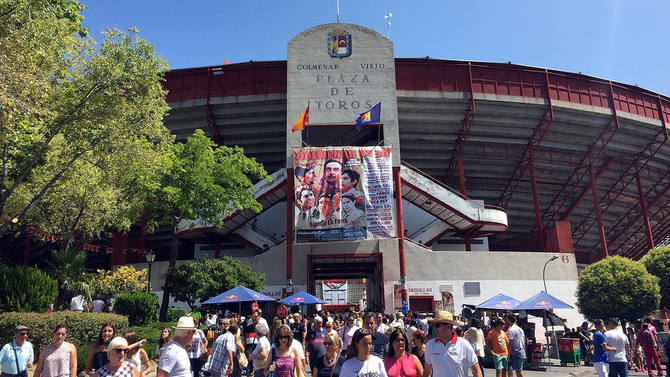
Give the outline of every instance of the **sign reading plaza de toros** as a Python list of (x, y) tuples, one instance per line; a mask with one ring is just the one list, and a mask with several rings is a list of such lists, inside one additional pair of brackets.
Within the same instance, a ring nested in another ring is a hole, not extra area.
[[(385, 145), (391, 145), (396, 141), (397, 129), (397, 116), (395, 70), (395, 64), (392, 42), (376, 31), (358, 25), (342, 23), (333, 23), (315, 26), (299, 34), (288, 43), (287, 60), (287, 127), (290, 131), (292, 125), (310, 103), (309, 124), (324, 125), (337, 125), (354, 124), (357, 116), (381, 102), (381, 116), (380, 121), (384, 126)], [(289, 132), (289, 143), (292, 138)]]

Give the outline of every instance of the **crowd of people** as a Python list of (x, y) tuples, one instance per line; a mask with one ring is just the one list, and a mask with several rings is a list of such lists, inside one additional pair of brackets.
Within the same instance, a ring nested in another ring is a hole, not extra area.
[[(157, 377), (292, 377), (304, 377), (307, 370), (315, 377), (467, 377), (469, 372), (475, 377), (484, 377), (483, 363), (485, 347), (491, 352), (497, 377), (522, 377), (526, 355), (526, 339), (513, 314), (490, 318), (486, 325), (474, 317), (467, 323), (446, 311), (437, 311), (432, 319), (414, 313), (390, 315), (368, 312), (331, 313), (326, 311), (305, 318), (297, 312), (284, 319), (274, 317), (269, 325), (258, 308), (247, 318), (234, 313), (220, 317), (208, 312), (201, 327), (199, 315), (181, 317), (175, 328), (163, 328), (155, 353)], [(660, 377), (663, 373), (657, 350), (662, 346), (670, 354), (670, 340), (661, 345), (650, 319), (646, 319), (639, 328), (629, 326), (624, 330), (618, 320), (611, 318), (606, 321), (595, 319), (592, 329), (587, 321), (568, 335), (579, 337), (585, 362), (593, 364), (599, 377), (627, 377), (629, 368), (640, 371), (646, 368), (651, 377), (655, 369)], [(148, 354), (142, 347), (147, 340), (138, 340), (134, 332), (125, 332), (119, 337), (113, 324), (107, 323), (101, 329), (96, 341), (89, 349), (85, 370), (90, 377), (144, 377), (155, 370)], [(58, 377), (75, 376), (77, 369), (77, 349), (67, 341), (67, 326), (59, 325), (53, 331), (52, 342), (41, 349), (35, 368), (34, 377)], [(27, 377), (27, 369), (34, 365), (33, 345), (28, 341), (29, 328), (17, 325), (14, 338), (0, 349), (1, 377)], [(209, 354), (207, 336), (203, 329), (216, 334)]]
[[(190, 377), (190, 371), (196, 377), (202, 375), (239, 377), (243, 375), (258, 377), (303, 377), (308, 370), (315, 377), (467, 377), (469, 371), (476, 377), (483, 377), (480, 365), (483, 358), (484, 340), (480, 329), (464, 326), (446, 311), (438, 311), (430, 321), (425, 315), (411, 314), (384, 315), (380, 313), (360, 312), (332, 313), (325, 311), (305, 318), (301, 313), (294, 313), (283, 320), (274, 316), (269, 325), (258, 309), (248, 318), (231, 313), (221, 319), (210, 313), (203, 318), (210, 330), (218, 333), (213, 343), (210, 356), (202, 371), (186, 355), (187, 350), (204, 347), (201, 340), (198, 346), (194, 337), (200, 331), (193, 328), (198, 323), (187, 317), (181, 318), (176, 329), (190, 329), (184, 338), (177, 337), (159, 350), (158, 377)], [(468, 339), (473, 330), (475, 335), (472, 342)]]
[[(570, 336), (577, 337), (580, 341), (580, 348), (586, 364), (593, 364), (599, 377), (627, 377), (629, 369), (640, 372), (646, 369), (650, 377), (654, 375), (655, 369), (658, 376), (664, 376), (659, 356), (658, 351), (663, 346), (666, 355), (670, 354), (670, 339), (663, 344), (659, 342), (657, 331), (650, 318), (645, 318), (639, 327), (631, 324), (624, 328), (615, 317), (605, 321), (600, 319), (593, 320), (592, 328), (588, 322), (584, 322), (580, 328), (572, 330)], [(670, 374), (670, 361), (666, 366), (666, 373)]]

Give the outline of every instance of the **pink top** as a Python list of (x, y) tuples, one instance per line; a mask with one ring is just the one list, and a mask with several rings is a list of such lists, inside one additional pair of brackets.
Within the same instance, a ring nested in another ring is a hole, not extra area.
[(294, 377), (294, 361), (290, 353), (289, 355), (281, 357), (276, 357), (275, 362), (275, 377)]
[(405, 353), (405, 355), (399, 358), (387, 357), (385, 358), (384, 363), (387, 373), (389, 377), (417, 377), (418, 372), (416, 366), (414, 359), (412, 354)]

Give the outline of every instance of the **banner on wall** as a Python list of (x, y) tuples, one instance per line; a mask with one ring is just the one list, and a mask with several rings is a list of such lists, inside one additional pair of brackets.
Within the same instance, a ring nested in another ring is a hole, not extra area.
[(329, 305), (347, 305), (347, 281), (342, 279), (338, 279), (336, 280), (326, 280), (322, 281), (323, 300), (327, 301)]
[(294, 223), (297, 243), (388, 238), (395, 237), (392, 189), (392, 163), (390, 146), (373, 147), (310, 147), (293, 149), (294, 165), (295, 209)]

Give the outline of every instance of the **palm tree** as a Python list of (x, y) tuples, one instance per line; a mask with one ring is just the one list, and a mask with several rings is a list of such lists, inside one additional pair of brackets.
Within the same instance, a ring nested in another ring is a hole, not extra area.
[(73, 248), (68, 248), (58, 251), (54, 250), (51, 255), (51, 260), (47, 263), (51, 266), (49, 273), (59, 282), (59, 302), (66, 308), (70, 298), (77, 295), (83, 295), (87, 302), (91, 302), (91, 288), (90, 284), (91, 278), (89, 273), (87, 273), (86, 266), (87, 256), (86, 252), (77, 250)]

